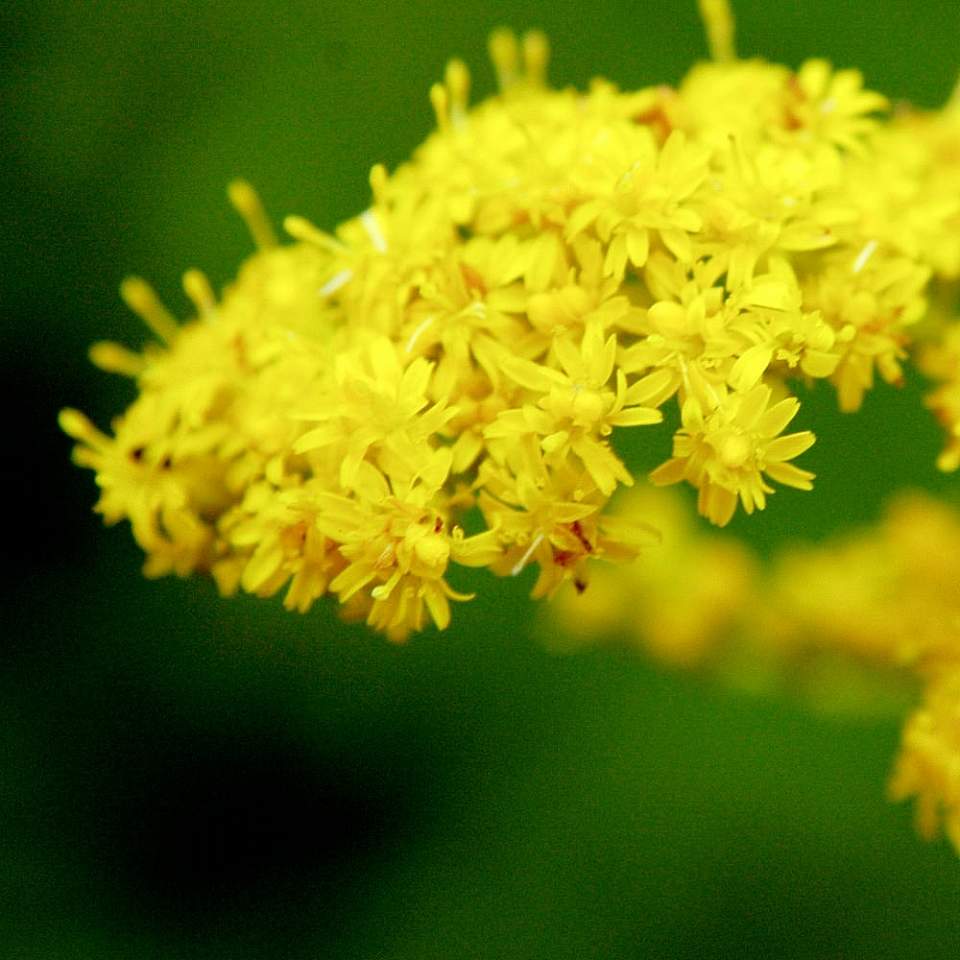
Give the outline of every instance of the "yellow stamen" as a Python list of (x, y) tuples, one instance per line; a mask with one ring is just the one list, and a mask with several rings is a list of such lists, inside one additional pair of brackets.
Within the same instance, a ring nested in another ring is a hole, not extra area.
[(385, 202), (385, 193), (388, 180), (388, 174), (386, 168), (381, 162), (372, 167), (369, 176), (369, 182), (375, 203), (382, 204)]
[(182, 279), (183, 288), (186, 294), (196, 308), (198, 315), (208, 314), (216, 307), (216, 298), (209, 280), (203, 272), (197, 269), (190, 269), (185, 272)]
[(430, 89), (429, 95), (430, 101), (436, 117), (438, 127), (443, 133), (449, 129), (449, 95), (446, 87), (442, 84), (438, 83), (434, 83)]
[(445, 84), (449, 94), (451, 109), (452, 119), (455, 124), (459, 123), (465, 116), (468, 103), (470, 84), (470, 75), (467, 67), (460, 59), (451, 59), (447, 64), (445, 72)]
[(523, 37), (523, 56), (526, 75), (529, 83), (536, 86), (543, 86), (546, 78), (546, 70), (549, 59), (549, 43), (545, 34), (538, 30), (532, 30), (525, 33)]
[(238, 179), (231, 182), (228, 187), (228, 197), (232, 205), (244, 221), (256, 246), (262, 250), (271, 248), (277, 245), (277, 238), (259, 196), (247, 180)]
[(157, 337), (167, 343), (173, 343), (179, 332), (179, 327), (175, 319), (163, 305), (151, 285), (141, 278), (132, 276), (123, 281), (120, 288), (121, 297), (128, 307), (137, 314)]
[(65, 408), (58, 414), (58, 422), (62, 431), (75, 440), (83, 442), (92, 447), (102, 449), (109, 446), (111, 440), (97, 428), (85, 415), (73, 408)]
[(735, 32), (735, 23), (729, 0), (698, 0), (699, 11), (705, 27), (711, 56), (715, 62), (728, 62), (736, 59), (734, 42)]
[(519, 560), (514, 565), (510, 571), (511, 576), (518, 576), (526, 567), (533, 555), (544, 539), (544, 534), (540, 533), (533, 539), (525, 552)]
[(514, 85), (517, 78), (519, 55), (517, 39), (515, 34), (507, 28), (499, 28), (492, 33), (488, 42), (488, 51), (496, 73), (499, 87), (503, 91)]
[(332, 236), (319, 229), (304, 217), (292, 215), (286, 217), (283, 222), (284, 230), (294, 239), (310, 243), (336, 254), (343, 254), (345, 247)]
[(94, 365), (106, 372), (132, 377), (138, 376), (144, 368), (145, 364), (144, 358), (139, 354), (111, 341), (101, 341), (93, 344), (89, 351), (89, 356)]

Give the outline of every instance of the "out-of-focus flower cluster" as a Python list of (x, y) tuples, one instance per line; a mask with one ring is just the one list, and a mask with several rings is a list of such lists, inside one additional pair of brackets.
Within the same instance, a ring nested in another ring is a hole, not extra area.
[[(453, 60), (430, 94), (438, 128), (397, 171), (372, 168), (370, 207), (329, 234), (298, 216), (284, 221), (292, 242), (280, 243), (252, 187), (237, 181), (229, 192), (259, 248), (219, 297), (198, 270), (183, 278), (195, 316), (175, 321), (145, 282), (130, 278), (121, 293), (158, 338), (140, 353), (109, 342), (93, 347), (94, 363), (135, 379), (140, 395), (106, 434), (75, 410), (63, 411), (60, 424), (77, 442), (76, 461), (95, 470), (105, 521), (127, 520), (146, 555), (146, 575), (210, 573), (223, 593), (285, 594), (285, 605), (304, 612), (324, 594), (395, 640), (432, 622), (447, 627), (457, 564), (510, 575), (536, 565), (535, 596), (550, 594), (566, 580), (584, 592), (595, 560), (635, 559), (666, 520), (658, 507), (619, 514), (607, 509), (614, 492), (636, 481), (618, 451), (618, 438), (635, 431), (651, 450), (669, 406), (678, 410), (671, 456), (649, 476), (655, 485), (687, 482), (698, 489), (699, 511), (717, 525), (764, 507), (775, 483), (809, 491), (814, 475), (792, 462), (815, 442), (809, 429), (790, 430), (800, 408), (794, 385), (828, 379), (843, 410), (855, 411), (877, 376), (896, 385), (911, 361), (936, 382), (928, 401), (948, 433), (941, 468), (960, 465), (960, 335), (950, 316), (951, 292), (960, 272), (960, 107), (890, 112), (884, 96), (863, 89), (861, 74), (812, 59), (797, 69), (733, 56), (730, 12), (720, 0), (703, 0), (714, 61), (696, 65), (678, 85), (625, 91), (598, 79), (584, 92), (547, 86), (547, 40), (498, 31), (490, 41), (500, 94), (471, 108), (467, 67)], [(697, 561), (725, 572), (696, 584), (697, 603), (673, 602), (677, 583), (645, 566), (656, 623), (647, 640), (676, 660), (695, 660), (739, 609), (751, 583), (750, 563), (711, 543)], [(874, 609), (869, 619), (851, 623), (864, 643), (892, 651), (890, 618)], [(913, 725), (915, 745), (947, 738), (935, 696), (930, 721)], [(593, 583), (591, 608), (598, 617), (613, 617), (618, 590)], [(922, 762), (902, 765), (898, 790), (911, 792)]]
[[(789, 690), (828, 704), (837, 697), (836, 676), (846, 684), (839, 697), (847, 708), (871, 707), (878, 689), (895, 693), (889, 705), (899, 707), (902, 696), (918, 686), (924, 690), (922, 704), (906, 721), (901, 752), (889, 785), (893, 798), (917, 797), (917, 827), (929, 838), (942, 826), (960, 851), (960, 550), (960, 511), (921, 493), (903, 493), (891, 503), (877, 528), (848, 531), (818, 545), (790, 544), (765, 564), (749, 546), (731, 536), (698, 529), (675, 493), (647, 488), (630, 492), (617, 506), (624, 519), (657, 516), (663, 545), (646, 552), (641, 563), (599, 569), (583, 597), (564, 591), (549, 612), (555, 622), (552, 634), (566, 647), (615, 641), (637, 646), (669, 665), (713, 671), (738, 683)], [(849, 689), (849, 678), (866, 679), (874, 671), (880, 685)]]

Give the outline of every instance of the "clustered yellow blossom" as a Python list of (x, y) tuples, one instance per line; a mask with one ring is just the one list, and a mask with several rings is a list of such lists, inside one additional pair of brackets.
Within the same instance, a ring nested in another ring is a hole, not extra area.
[[(77, 441), (75, 460), (95, 471), (105, 521), (127, 520), (146, 555), (146, 575), (209, 573), (223, 593), (284, 594), (286, 606), (303, 612), (325, 594), (395, 640), (432, 623), (448, 626), (459, 565), (511, 576), (536, 566), (535, 596), (552, 594), (564, 581), (585, 592), (595, 559), (630, 561), (678, 521), (663, 515), (653, 500), (637, 514), (612, 512), (610, 498), (636, 481), (624, 451), (663, 449), (665, 460), (649, 477), (655, 485), (685, 482), (697, 488), (699, 512), (717, 525), (764, 507), (776, 484), (810, 491), (814, 475), (795, 462), (814, 442), (794, 391), (819, 379), (833, 384), (841, 410), (855, 411), (877, 377), (896, 385), (911, 361), (935, 383), (927, 402), (948, 433), (940, 467), (960, 466), (960, 337), (951, 302), (960, 270), (960, 101), (936, 111), (890, 108), (885, 98), (864, 88), (860, 74), (811, 59), (797, 69), (734, 55), (732, 15), (725, 0), (701, 0), (713, 60), (695, 65), (679, 84), (625, 92), (600, 79), (584, 91), (549, 87), (545, 36), (496, 31), (489, 44), (500, 93), (471, 108), (467, 67), (454, 59), (429, 93), (438, 129), (395, 171), (372, 167), (370, 206), (331, 234), (295, 215), (283, 221), (291, 242), (280, 243), (253, 188), (238, 180), (228, 192), (259, 248), (219, 297), (199, 270), (183, 277), (195, 315), (178, 323), (142, 279), (128, 279), (121, 294), (157, 338), (139, 354), (111, 342), (93, 346), (96, 365), (134, 378), (140, 394), (107, 434), (74, 409), (62, 412), (61, 427)], [(651, 565), (638, 575), (663, 632), (649, 641), (680, 663), (702, 657), (710, 636), (732, 624), (753, 573), (714, 542), (687, 560), (703, 572), (689, 604), (674, 581)], [(911, 734), (915, 758), (897, 777), (900, 792), (916, 792), (934, 745), (951, 741), (942, 683)], [(880, 646), (893, 658), (930, 662), (938, 631), (903, 646), (889, 636), (897, 617), (871, 608), (869, 617), (840, 629), (846, 643)], [(664, 429), (675, 430), (667, 457)]]
[[(632, 558), (649, 535), (645, 526), (613, 524), (605, 506), (618, 488), (635, 482), (613, 439), (640, 428), (650, 444), (670, 402), (681, 411), (671, 457), (651, 475), (654, 483), (688, 482), (698, 488), (700, 512), (724, 525), (738, 508), (762, 510), (776, 483), (808, 491), (814, 476), (793, 463), (815, 440), (808, 430), (787, 433), (799, 410), (792, 383), (830, 379), (844, 409), (855, 409), (876, 375), (896, 383), (934, 281), (960, 274), (960, 110), (885, 118), (886, 100), (863, 89), (859, 74), (810, 60), (798, 70), (732, 56), (732, 22), (724, 3), (704, 7), (716, 61), (697, 65), (679, 85), (626, 92), (597, 80), (586, 93), (547, 87), (545, 37), (496, 32), (490, 42), (501, 93), (471, 109), (467, 67), (454, 60), (430, 93), (439, 128), (395, 173), (373, 167), (371, 207), (330, 234), (295, 216), (284, 223), (294, 242), (281, 246), (254, 192), (240, 181), (229, 192), (260, 248), (218, 299), (198, 270), (184, 278), (197, 315), (180, 325), (141, 279), (127, 280), (121, 292), (160, 341), (138, 354), (111, 343), (93, 347), (97, 365), (135, 377), (141, 394), (107, 435), (71, 410), (61, 420), (103, 491), (98, 508), (108, 522), (128, 519), (147, 556), (147, 574), (210, 572), (221, 588), (270, 595), (286, 587), (286, 605), (303, 611), (326, 592), (397, 639), (433, 620), (441, 628), (449, 622), (450, 570), (458, 563), (510, 574), (536, 563), (540, 595), (568, 579), (585, 586), (587, 560)], [(960, 458), (960, 345), (943, 322), (924, 334), (922, 364), (941, 381), (929, 401), (951, 432), (944, 467)], [(476, 507), (483, 529), (467, 537), (460, 523)]]

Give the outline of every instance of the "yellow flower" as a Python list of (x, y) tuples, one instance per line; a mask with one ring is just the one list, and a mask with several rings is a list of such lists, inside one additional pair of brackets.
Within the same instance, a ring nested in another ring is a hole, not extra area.
[(670, 252), (683, 262), (691, 262), (693, 258), (689, 234), (697, 232), (701, 226), (700, 215), (686, 202), (707, 176), (708, 151), (698, 145), (689, 144), (681, 131), (674, 131), (659, 152), (654, 135), (643, 126), (621, 130), (621, 140), (605, 143), (605, 151), (597, 156), (597, 169), (581, 176), (580, 186), (585, 194), (596, 196), (574, 209), (566, 228), (567, 240), (573, 239), (590, 226), (606, 246), (605, 271), (616, 277), (622, 277), (628, 262), (635, 267), (643, 267), (649, 255), (652, 235), (656, 235)]
[(415, 280), (415, 293), (407, 309), (398, 335), (406, 355), (438, 355), (433, 391), (437, 397), (447, 397), (461, 389), (464, 381), (473, 378), (475, 362), (483, 364), (494, 372), (496, 368), (491, 355), (490, 343), (521, 341), (529, 332), (521, 317), (526, 307), (527, 295), (521, 280), (532, 252), (529, 244), (524, 245), (514, 236), (508, 235), (495, 240), (484, 237), (474, 238), (450, 256), (423, 269)]
[(616, 354), (616, 338), (613, 334), (604, 341), (599, 325), (593, 324), (585, 331), (579, 350), (565, 337), (558, 338), (553, 345), (561, 370), (505, 354), (500, 359), (500, 366), (509, 378), (533, 393), (541, 394), (535, 408), (531, 403), (503, 413), (484, 431), (488, 439), (539, 434), (541, 447), (549, 461), (562, 461), (571, 452), (579, 458), (602, 493), (610, 495), (618, 482), (630, 484), (633, 479), (602, 437), (608, 436), (615, 427), (644, 425), (660, 422), (663, 416), (658, 410), (642, 405), (646, 399), (657, 392), (647, 381), (639, 381), (628, 387), (624, 373), (618, 373), (615, 392), (606, 387), (613, 373)]
[(284, 601), (286, 607), (305, 613), (316, 600), (325, 594), (330, 580), (345, 565), (333, 541), (323, 535), (319, 527), (311, 489), (316, 483), (276, 491), (270, 483), (262, 482), (249, 487), (242, 503), (222, 518), (219, 529), (230, 554), (214, 563), (213, 572), (223, 593), (231, 593), (239, 584), (245, 591), (262, 596), (272, 596), (289, 581), (290, 585)]
[(316, 495), (318, 531), (338, 544), (346, 567), (330, 582), (330, 589), (345, 604), (363, 589), (368, 622), (398, 641), (424, 626), (425, 610), (442, 630), (450, 623), (449, 599), (466, 600), (469, 596), (456, 592), (443, 579), (452, 555), (466, 565), (482, 565), (499, 552), (494, 538), (484, 534), (466, 539), (449, 531), (446, 518), (438, 506), (437, 495), (449, 472), (450, 451), (439, 450), (431, 457), (420, 477), (408, 483), (391, 485), (379, 470), (364, 461), (358, 470), (353, 498), (324, 492)]
[(956, 662), (960, 653), (960, 600), (956, 588), (960, 567), (955, 545), (960, 541), (960, 521), (955, 510), (920, 494), (903, 493), (889, 504), (878, 528), (846, 533), (818, 546), (794, 546), (782, 551), (772, 569), (764, 605), (775, 611), (776, 629), (784, 643), (810, 645), (849, 653), (862, 660), (914, 670), (926, 676)]
[(524, 476), (517, 477), (508, 469), (488, 463), (481, 475), (484, 483), (478, 504), (488, 524), (504, 545), (504, 552), (492, 565), (493, 572), (517, 576), (533, 561), (540, 566), (540, 574), (533, 589), (533, 597), (550, 595), (564, 582), (571, 581), (581, 593), (588, 586), (587, 562), (594, 559), (622, 561), (635, 558), (641, 548), (657, 537), (653, 528), (646, 521), (599, 514), (603, 499), (589, 476), (568, 464), (552, 472), (546, 484), (539, 484)]
[(423, 457), (430, 452), (429, 440), (456, 412), (446, 409), (442, 401), (429, 406), (429, 384), (433, 365), (421, 358), (416, 358), (404, 369), (396, 345), (385, 338), (375, 337), (362, 350), (342, 352), (336, 359), (334, 376), (315, 412), (305, 412), (300, 418), (322, 424), (307, 431), (293, 444), (293, 452), (299, 455), (321, 450), (324, 458), (334, 457), (340, 464), (339, 481), (343, 488), (352, 488), (364, 459), (373, 456), (381, 468), (391, 475), (411, 477), (420, 469)]
[(213, 534), (209, 521), (230, 502), (217, 461), (207, 455), (174, 461), (166, 438), (156, 428), (165, 424), (162, 413), (144, 397), (115, 423), (116, 437), (112, 439), (99, 431), (78, 411), (64, 410), (60, 417), (61, 428), (81, 444), (74, 450), (75, 463), (95, 469), (101, 493), (96, 509), (109, 525), (128, 518), (136, 541), (149, 555), (146, 572), (154, 577), (171, 571), (184, 576), (197, 569), (204, 570), (209, 566)]
[(702, 514), (718, 525), (725, 525), (732, 517), (738, 498), (748, 513), (765, 507), (766, 495), (773, 492), (764, 479), (764, 474), (781, 483), (803, 490), (809, 490), (814, 475), (787, 462), (809, 448), (815, 440), (810, 431), (779, 436), (800, 409), (796, 398), (787, 398), (769, 406), (772, 390), (762, 383), (743, 393), (722, 394), (713, 410), (705, 412), (696, 397), (687, 398), (682, 411), (683, 425), (674, 438), (673, 456), (650, 475), (655, 484), (669, 484), (687, 480), (700, 489), (698, 506)]
[(841, 410), (852, 411), (860, 407), (864, 393), (872, 387), (875, 367), (887, 383), (900, 384), (903, 378), (901, 362), (907, 357), (908, 328), (923, 317), (927, 306), (923, 292), (930, 278), (930, 269), (907, 259), (887, 256), (874, 243), (864, 246), (856, 256), (847, 255), (836, 261), (828, 263), (823, 271), (810, 275), (805, 284), (805, 301), (816, 309), (835, 332), (839, 364), (832, 378), (837, 387)]
[(796, 130), (796, 139), (802, 141), (825, 141), (856, 153), (864, 151), (864, 138), (877, 127), (878, 121), (869, 115), (885, 110), (888, 105), (886, 98), (879, 94), (863, 89), (863, 78), (858, 70), (842, 70), (834, 73), (826, 60), (815, 59), (804, 62), (790, 90), (794, 95), (788, 106), (788, 128)]

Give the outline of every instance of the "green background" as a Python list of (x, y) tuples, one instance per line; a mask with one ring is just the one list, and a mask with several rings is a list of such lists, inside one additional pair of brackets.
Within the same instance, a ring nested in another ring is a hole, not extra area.
[[(912, 835), (909, 809), (886, 804), (883, 787), (900, 732), (897, 720), (813, 713), (796, 700), (759, 698), (658, 669), (623, 651), (554, 655), (539, 645), (529, 579), (485, 584), (481, 599), (457, 609), (453, 628), (395, 647), (357, 627), (343, 627), (326, 605), (302, 618), (251, 598), (220, 601), (205, 581), (144, 582), (127, 529), (103, 530), (91, 512), (93, 480), (68, 464), (69, 443), (54, 428), (57, 408), (75, 404), (104, 424), (130, 399), (129, 387), (87, 366), (86, 345), (104, 336), (139, 345), (145, 334), (115, 295), (120, 278), (133, 271), (149, 276), (178, 313), (187, 311), (178, 278), (185, 267), (202, 266), (222, 286), (250, 245), (224, 198), (224, 184), (238, 174), (252, 179), (275, 216), (297, 211), (328, 227), (366, 205), (369, 166), (399, 163), (432, 127), (426, 92), (451, 54), (474, 64), (478, 95), (492, 90), (484, 40), (492, 26), (543, 27), (553, 40), (553, 80), (581, 85), (598, 73), (627, 86), (676, 80), (704, 47), (693, 3), (500, 3), (190, 2), (19, 0), (0, 11), (0, 163), (3, 175), (0, 354), (6, 398), (3, 464), (9, 568), (3, 584), (0, 742), (0, 954), (20, 958), (551, 958), (954, 958), (960, 954), (960, 862), (947, 844), (925, 845)], [(814, 391), (797, 422), (821, 435), (803, 463), (820, 474), (815, 494), (778, 493), (766, 513), (736, 527), (764, 549), (786, 537), (814, 537), (877, 516), (885, 494), (907, 483), (950, 491), (931, 466), (939, 440), (911, 382), (905, 391), (877, 389), (858, 418), (833, 416), (828, 391)], [(929, 106), (943, 101), (960, 66), (960, 7), (954, 2), (742, 2), (738, 2), (740, 51), (794, 64), (815, 53), (863, 69), (875, 89)]]

